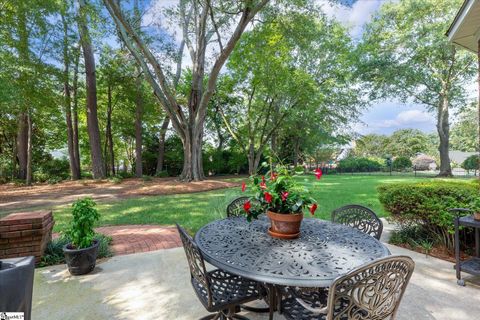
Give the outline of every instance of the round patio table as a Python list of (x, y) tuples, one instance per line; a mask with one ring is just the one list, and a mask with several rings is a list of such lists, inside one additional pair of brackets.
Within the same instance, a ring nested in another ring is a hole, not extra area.
[(234, 217), (212, 222), (201, 228), (195, 235), (195, 240), (206, 261), (214, 266), (234, 274), (272, 285), (307, 287), (328, 287), (338, 277), (370, 261), (390, 255), (389, 250), (380, 242), (371, 236), (347, 226), (318, 219), (307, 218), (302, 221), (300, 237), (292, 240), (284, 240), (272, 238), (267, 232), (270, 223), (267, 217), (263, 217), (250, 223), (246, 221), (245, 217)]

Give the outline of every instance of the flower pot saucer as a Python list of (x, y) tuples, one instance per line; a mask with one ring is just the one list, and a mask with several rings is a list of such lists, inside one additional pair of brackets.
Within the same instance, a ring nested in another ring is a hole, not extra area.
[(273, 237), (275, 238), (284, 239), (293, 239), (298, 238), (298, 237), (300, 234), (300, 232), (292, 234), (285, 234), (273, 232), (271, 229), (271, 227), (269, 227), (268, 230), (268, 234)]

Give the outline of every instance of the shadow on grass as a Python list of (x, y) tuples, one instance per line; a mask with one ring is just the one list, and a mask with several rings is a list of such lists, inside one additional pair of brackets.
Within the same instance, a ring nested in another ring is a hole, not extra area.
[[(204, 192), (186, 194), (151, 196), (121, 200), (113, 203), (99, 203), (98, 208), (102, 218), (97, 226), (131, 224), (153, 224), (172, 225), (177, 222), (194, 232), (207, 223), (211, 221), (225, 217), (227, 204), (238, 196), (244, 195), (239, 188), (230, 188)], [(410, 181), (429, 181), (425, 178), (376, 176), (356, 176), (324, 175), (321, 180), (316, 180), (313, 175), (299, 177), (299, 182), (309, 189), (312, 197), (318, 202), (318, 209), (314, 217), (329, 220), (332, 211), (337, 208), (349, 204), (360, 204), (370, 208), (382, 217), (387, 215), (378, 200), (377, 188), (380, 184)], [(70, 206), (58, 207), (54, 212), (56, 223), (54, 232), (65, 230), (70, 220)]]

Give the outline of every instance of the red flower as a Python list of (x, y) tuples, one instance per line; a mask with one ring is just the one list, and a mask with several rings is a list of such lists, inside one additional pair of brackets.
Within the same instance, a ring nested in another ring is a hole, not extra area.
[(317, 168), (314, 172), (317, 179), (318, 180), (322, 177), (323, 173), (321, 169), (319, 168)]
[(271, 203), (272, 201), (272, 195), (270, 193), (266, 192), (265, 191), (264, 198), (265, 196), (265, 200), (267, 203)]
[(263, 180), (260, 184), (260, 188), (264, 190), (267, 188), (266, 184)]
[(266, 181), (264, 176), (262, 176), (262, 182), (265, 183)]
[(245, 182), (242, 182), (242, 187), (241, 185), (242, 192), (245, 192), (246, 188), (246, 186)]
[(286, 201), (289, 194), (288, 192), (281, 192), (281, 195), (282, 201)]
[(310, 207), (310, 211), (311, 215), (315, 215), (314, 214), (317, 208), (317, 204), (315, 203)]
[(250, 214), (251, 205), (250, 201), (246, 201), (243, 206), (244, 211), (248, 214)]
[(274, 181), (277, 179), (277, 174), (274, 172), (272, 172), (271, 175), (271, 180)]

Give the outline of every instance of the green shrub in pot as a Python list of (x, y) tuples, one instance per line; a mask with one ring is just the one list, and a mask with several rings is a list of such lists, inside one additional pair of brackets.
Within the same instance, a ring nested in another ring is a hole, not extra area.
[(95, 208), (95, 202), (89, 198), (84, 198), (74, 202), (72, 206), (72, 212), (73, 218), (66, 234), (71, 241), (71, 242), (64, 246), (63, 250), (68, 268), (72, 275), (81, 275), (91, 272), (95, 267), (96, 260), (98, 253), (99, 241), (95, 239), (95, 232), (93, 228), (94, 224), (99, 220), (100, 215)]
[(75, 249), (80, 249), (90, 247), (93, 243), (95, 232), (93, 228), (94, 224), (100, 219), (100, 215), (95, 208), (96, 204), (91, 198), (83, 198), (85, 199), (80, 199), (74, 202), (72, 206), (72, 211), (73, 219), (70, 225), (70, 227), (66, 234), (71, 239), (71, 243)]

